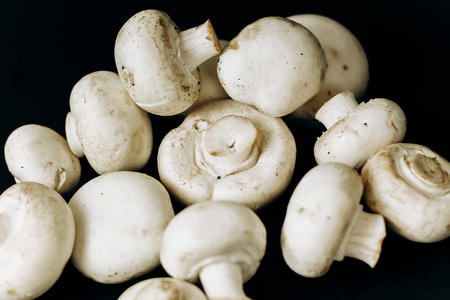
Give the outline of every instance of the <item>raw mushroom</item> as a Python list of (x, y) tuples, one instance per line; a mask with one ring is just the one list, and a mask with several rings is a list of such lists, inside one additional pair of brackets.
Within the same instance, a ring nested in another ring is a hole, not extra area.
[(194, 282), (199, 278), (209, 300), (228, 299), (237, 299), (241, 300), (248, 299), (245, 295), (243, 288), (243, 283), (250, 279), (256, 272), (265, 253), (266, 241), (266, 230), (264, 225), (257, 215), (250, 209), (240, 204), (228, 201), (212, 201), (199, 203), (189, 206), (176, 215), (170, 222), (164, 233), (161, 248), (161, 264), (170, 276), (177, 278)]
[(159, 278), (153, 278), (141, 281), (133, 285), (123, 292), (117, 300), (145, 300), (149, 299), (154, 300), (208, 300), (200, 288), (189, 282), (173, 278), (157, 277)]
[(369, 159), (361, 171), (365, 188), (364, 197), (367, 204), (371, 210), (384, 216), (388, 227), (401, 236), (409, 240), (426, 243), (437, 242), (450, 236), (450, 182), (449, 178), (450, 168), (449, 162), (432, 150), (422, 145), (405, 143), (397, 143), (380, 150)]
[(218, 65), (218, 77), (228, 95), (234, 100), (250, 105), (271, 116), (280, 117), (291, 113), (311, 98), (321, 89), (326, 73), (326, 63), (324, 53), (317, 38), (308, 30), (297, 22), (279, 17), (264, 17), (248, 25), (234, 38), (228, 44), (223, 50)]
[(324, 51), (327, 64), (327, 71), (323, 85), (317, 94), (311, 99), (293, 112), (292, 116), (299, 119), (313, 120), (318, 109), (327, 101), (338, 93), (346, 91), (352, 91), (357, 99), (361, 99), (364, 94), (368, 84), (369, 78), (369, 67), (367, 58), (364, 50), (357, 38), (348, 29), (338, 22), (328, 17), (312, 14), (302, 14), (288, 17), (288, 18), (301, 24), (313, 33), (319, 41)]
[(159, 265), (159, 254), (163, 231), (174, 214), (168, 192), (159, 181), (148, 175), (139, 172), (127, 171), (120, 171), (101, 175), (89, 181), (78, 190), (69, 201), (69, 205), (73, 212), (76, 226), (76, 237), (72, 260), (76, 268), (84, 275), (98, 282), (105, 283), (120, 283), (149, 272)]
[(59, 193), (43, 184), (35, 182), (21, 182), (13, 185), (3, 192), (0, 197), (0, 299), (6, 300), (21, 299), (35, 299), (50, 289), (59, 278), (71, 255), (74, 243), (75, 227), (73, 215), (65, 200)]
[(107, 71), (96, 71), (85, 76), (73, 87), (70, 97), (70, 110), (66, 119), (66, 132), (67, 140), (74, 154), (80, 157), (85, 155), (89, 163), (98, 174), (103, 174), (114, 171), (131, 170), (141, 170), (149, 160), (153, 145), (152, 127), (148, 113), (138, 107), (129, 96), (116, 73)]
[(200, 88), (200, 83), (197, 68), (203, 62), (221, 52), (221, 48), (212, 26), (209, 20), (200, 26), (183, 31), (179, 29), (166, 13), (158, 10), (144, 10), (131, 17), (122, 27), (117, 36), (114, 50), (116, 66), (122, 81), (131, 97), (140, 107), (149, 112), (158, 115), (174, 115), (182, 112), (189, 108), (197, 99)]
[(364, 212), (360, 201), (363, 191), (363, 186), (361, 178), (355, 169), (341, 163), (328, 163), (318, 165), (305, 174), (295, 189), (288, 204), (287, 210), (281, 234), (281, 246), (283, 256), (287, 264), (294, 272), (306, 277), (318, 277), (324, 275), (329, 269), (333, 261), (341, 261), (347, 256), (362, 260), (373, 268), (376, 264), (379, 258), (382, 242), (386, 234), (384, 219), (381, 215)]
[(162, 182), (172, 195), (187, 205), (199, 202), (213, 200), (227, 200), (241, 203), (253, 209), (257, 209), (267, 204), (281, 194), (289, 184), (295, 166), (296, 154), (296, 147), (294, 137), (282, 119), (268, 116), (249, 106), (230, 99), (225, 100), (211, 101), (201, 106), (189, 114), (178, 128), (173, 129), (165, 136), (160, 145), (157, 158), (159, 175)]
[(17, 182), (32, 181), (41, 183), (63, 194), (71, 191), (78, 185), (81, 174), (81, 168), (79, 159), (71, 151), (66, 140), (60, 134), (48, 127), (34, 124), (28, 124), (15, 129), (8, 137), (4, 147), (6, 164), (10, 172), (14, 177)]
[(355, 168), (361, 168), (371, 155), (390, 144), (403, 141), (406, 131), (406, 118), (401, 108), (394, 102), (390, 100), (382, 98), (373, 99), (367, 102), (358, 104), (352, 92), (347, 91), (338, 94), (325, 103), (317, 112), (316, 117), (327, 129), (316, 142), (314, 148), (314, 156), (318, 164), (329, 162), (339, 162), (347, 164)]

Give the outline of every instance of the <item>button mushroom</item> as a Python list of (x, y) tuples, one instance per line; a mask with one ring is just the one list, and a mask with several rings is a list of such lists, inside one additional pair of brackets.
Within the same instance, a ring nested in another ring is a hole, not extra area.
[(170, 276), (194, 282), (199, 278), (208, 299), (250, 299), (245, 296), (243, 288), (243, 283), (250, 279), (256, 272), (265, 253), (266, 241), (266, 230), (264, 225), (257, 215), (250, 209), (240, 204), (228, 201), (215, 201), (198, 203), (187, 207), (179, 213), (171, 220), (164, 233), (161, 248), (161, 264)]
[(35, 182), (21, 182), (13, 185), (3, 192), (0, 196), (0, 299), (35, 299), (50, 289), (60, 276), (72, 253), (74, 243), (75, 229), (74, 219), (71, 211), (64, 199), (59, 193), (43, 184)]
[(173, 278), (168, 278), (161, 277), (157, 278), (154, 278), (141, 281), (133, 285), (124, 291), (117, 300), (142, 300), (146, 299), (157, 300), (207, 300), (205, 294), (195, 285), (186, 281)]
[(200, 26), (183, 31), (179, 29), (166, 13), (158, 10), (144, 10), (131, 17), (121, 28), (116, 39), (114, 52), (117, 69), (121, 79), (132, 99), (142, 108), (151, 113), (159, 115), (174, 115), (182, 112), (189, 108), (197, 99), (200, 87), (200, 83), (197, 68), (203, 62), (221, 52), (221, 48), (212, 26), (209, 20)]
[(283, 256), (287, 264), (294, 272), (306, 277), (318, 277), (324, 275), (329, 269), (333, 261), (341, 261), (347, 256), (362, 260), (373, 268), (376, 264), (379, 258), (382, 242), (386, 234), (384, 219), (381, 215), (364, 212), (360, 201), (363, 191), (363, 185), (360, 175), (353, 168), (341, 163), (326, 163), (317, 166), (308, 171), (300, 181), (293, 193), (288, 204), (287, 210), (281, 233), (281, 246)]
[(162, 182), (172, 195), (187, 205), (202, 201), (215, 200), (226, 200), (239, 202), (253, 209), (257, 209), (267, 204), (281, 194), (289, 183), (293, 173), (296, 157), (296, 147), (294, 137), (282, 119), (268, 116), (249, 106), (230, 99), (217, 101), (211, 101), (201, 106), (189, 114), (178, 128), (173, 129), (165, 136), (160, 145), (157, 158), (159, 175)]
[(159, 265), (159, 252), (163, 232), (174, 213), (168, 193), (161, 183), (152, 177), (142, 173), (130, 171), (118, 171), (99, 176), (89, 181), (78, 190), (69, 201), (69, 205), (73, 212), (76, 226), (76, 236), (72, 260), (76, 268), (84, 275), (98, 282), (107, 283), (116, 283), (123, 282), (149, 272)]
[(10, 172), (14, 177), (17, 182), (32, 181), (41, 183), (63, 194), (71, 191), (78, 185), (81, 174), (81, 168), (79, 159), (71, 151), (66, 140), (60, 134), (48, 127), (34, 124), (28, 124), (15, 129), (8, 137), (4, 146), (5, 152), (5, 161)]
[(317, 111), (324, 103), (332, 97), (341, 92), (348, 91), (352, 91), (356, 99), (360, 99), (364, 94), (368, 84), (369, 78), (369, 67), (367, 58), (364, 50), (357, 38), (348, 29), (338, 22), (328, 17), (314, 14), (302, 14), (288, 17), (288, 18), (301, 24), (313, 33), (319, 41), (324, 52), (327, 64), (327, 70), (324, 82), (321, 88), (317, 94), (307, 102), (294, 111), (292, 115), (297, 118), (306, 119), (310, 120), (314, 118)]
[(384, 216), (388, 227), (401, 236), (412, 241), (428, 243), (442, 240), (450, 236), (450, 182), (449, 178), (450, 166), (449, 162), (432, 150), (422, 145), (405, 143), (397, 143), (389, 146), (379, 151), (371, 157), (361, 171), (365, 188), (364, 197), (367, 204), (371, 210)]
[(227, 44), (220, 56), (218, 67), (218, 77), (228, 95), (233, 99), (252, 106), (271, 116), (280, 117), (291, 113), (311, 98), (321, 89), (326, 73), (326, 63), (324, 54), (319, 42), (315, 36), (303, 26), (294, 21), (279, 17), (264, 17), (248, 25), (234, 38)]
[(373, 99), (365, 103), (363, 102), (358, 105), (353, 92), (347, 91), (338, 94), (325, 103), (317, 112), (316, 117), (327, 129), (316, 142), (314, 148), (314, 154), (317, 164), (328, 162), (340, 162), (356, 168), (361, 168), (370, 156), (379, 150), (390, 144), (402, 141), (406, 132), (406, 118), (401, 108), (394, 102), (390, 100), (382, 98)]
[(138, 107), (129, 96), (116, 73), (107, 71), (98, 71), (89, 74), (80, 79), (73, 88), (70, 97), (70, 111), (66, 119), (66, 132), (67, 140), (73, 152), (80, 157), (84, 154), (92, 168), (99, 174), (115, 171), (130, 170), (141, 170), (149, 160), (153, 145), (152, 127), (148, 113)]

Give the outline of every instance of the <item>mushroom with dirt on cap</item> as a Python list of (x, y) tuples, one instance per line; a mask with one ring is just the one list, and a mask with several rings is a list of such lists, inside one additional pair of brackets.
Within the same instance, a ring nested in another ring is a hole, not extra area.
[(199, 277), (207, 298), (212, 300), (221, 299), (232, 299), (238, 300), (250, 299), (244, 294), (243, 283), (249, 280), (256, 272), (265, 253), (267, 236), (266, 230), (264, 225), (255, 212), (243, 205), (229, 201), (209, 201), (194, 204), (185, 208), (172, 219), (164, 232), (160, 256), (162, 266), (171, 277), (195, 282)]

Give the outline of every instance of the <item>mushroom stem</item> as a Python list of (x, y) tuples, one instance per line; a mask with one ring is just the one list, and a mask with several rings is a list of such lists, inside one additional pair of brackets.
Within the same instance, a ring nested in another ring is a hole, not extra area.
[(210, 20), (208, 20), (204, 23), (197, 27), (185, 30), (179, 33), (180, 58), (185, 64), (187, 69), (192, 72), (201, 64), (210, 58), (221, 53), (221, 46)]
[(355, 98), (353, 92), (348, 91), (340, 93), (333, 97), (324, 104), (317, 112), (315, 118), (323, 124), (328, 129), (340, 119), (352, 112), (358, 107), (358, 103)]
[(362, 210), (362, 206), (361, 204), (359, 213), (356, 213), (353, 223), (349, 230), (348, 235), (342, 244), (337, 256), (335, 260), (341, 261), (346, 256), (355, 258), (364, 262), (373, 268), (376, 264), (380, 255), (382, 243), (386, 235), (386, 228), (384, 218), (379, 214), (367, 213)]
[(237, 263), (223, 261), (204, 266), (201, 270), (199, 276), (205, 293), (210, 300), (251, 300), (251, 299), (246, 296), (243, 289), (243, 284), (242, 271), (240, 265)]
[(84, 151), (80, 142), (77, 135), (76, 130), (75, 120), (73, 114), (69, 112), (66, 117), (65, 125), (66, 137), (69, 147), (74, 155), (80, 158), (84, 156)]

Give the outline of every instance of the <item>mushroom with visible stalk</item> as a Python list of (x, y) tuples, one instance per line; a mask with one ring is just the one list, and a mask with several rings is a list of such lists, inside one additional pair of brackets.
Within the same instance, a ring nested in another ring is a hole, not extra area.
[(159, 278), (153, 278), (141, 281), (133, 285), (124, 291), (117, 300), (142, 300), (146, 299), (157, 300), (208, 300), (202, 290), (192, 283), (174, 278), (157, 277)]
[(201, 84), (197, 68), (203, 62), (221, 52), (221, 47), (210, 20), (197, 27), (181, 31), (165, 12), (151, 9), (139, 12), (131, 17), (121, 28), (116, 38), (114, 51), (116, 66), (121, 79), (132, 99), (143, 109), (153, 114), (166, 116), (178, 114), (189, 108), (197, 99)]
[(384, 216), (389, 229), (410, 241), (428, 243), (440, 241), (450, 236), (450, 182), (449, 178), (450, 168), (450, 163), (434, 151), (422, 145), (406, 143), (396, 143), (382, 149), (373, 155), (362, 168), (361, 173), (365, 188), (364, 197), (366, 203), (371, 210)]
[(43, 184), (35, 182), (21, 182), (11, 186), (0, 195), (0, 299), (6, 300), (23, 299), (35, 299), (49, 290), (59, 278), (72, 253), (74, 243), (75, 231), (74, 219), (71, 211), (64, 198), (56, 191)]
[(210, 201), (194, 204), (185, 208), (172, 219), (164, 232), (160, 256), (162, 266), (171, 277), (194, 282), (200, 280), (206, 295), (210, 300), (227, 299), (241, 300), (250, 299), (244, 294), (243, 283), (249, 280), (256, 272), (265, 253), (267, 236), (265, 226), (254, 211), (243, 205), (229, 201)]
[(218, 64), (218, 77), (226, 92), (232, 99), (250, 105), (271, 116), (278, 117), (288, 115), (310, 99), (321, 89), (326, 73), (326, 62), (324, 53), (317, 38), (307, 29), (300, 24), (289, 19), (278, 17), (264, 17), (248, 25), (235, 37), (227, 44), (220, 56)]
[(86, 75), (76, 83), (71, 92), (70, 99), (70, 111), (66, 118), (66, 134), (68, 143), (73, 153), (80, 157), (85, 155), (89, 163), (98, 174), (104, 174), (110, 172), (128, 170), (136, 171), (142, 169), (148, 161), (152, 152), (153, 142), (152, 127), (148, 113), (138, 107), (128, 95), (117, 73), (106, 71), (98, 71)]
[(14, 177), (16, 182), (32, 181), (41, 183), (53, 189), (62, 194), (70, 192), (78, 185), (81, 175), (81, 167), (79, 159), (72, 152), (67, 142), (59, 133), (48, 127), (35, 124), (27, 124), (15, 129), (8, 137), (5, 143), (4, 149), (5, 153), (5, 160), (9, 171)]
[(390, 100), (382, 98), (373, 99), (367, 102), (358, 103), (355, 98), (353, 92), (347, 91), (338, 94), (325, 103), (317, 112), (316, 117), (327, 129), (317, 140), (314, 147), (314, 156), (318, 164), (329, 162), (341, 162), (355, 168), (361, 168), (371, 155), (390, 144), (403, 141), (406, 131), (406, 118), (403, 111), (398, 104)]
[(126, 281), (144, 274), (160, 265), (159, 254), (163, 231), (174, 214), (168, 192), (161, 183), (151, 176), (136, 171), (119, 171), (105, 174), (97, 177), (84, 184), (73, 196), (69, 201), (69, 205), (73, 212), (76, 226), (76, 238), (72, 258), (72, 262), (79, 271), (87, 277), (102, 283), (118, 283)]
[(362, 260), (373, 268), (376, 264), (380, 256), (381, 246), (386, 234), (384, 219), (381, 215), (364, 212), (360, 201), (363, 191), (363, 184), (360, 176), (355, 169), (341, 163), (324, 163), (316, 166), (306, 173), (295, 189), (289, 201), (280, 239), (283, 257), (289, 267), (298, 274), (307, 277), (320, 277), (328, 271), (333, 261), (341, 261), (347, 256)]
[(365, 92), (369, 81), (369, 66), (366, 54), (362, 46), (356, 37), (345, 27), (340, 23), (335, 20), (328, 17), (314, 14), (302, 14), (291, 16), (287, 18), (300, 23), (313, 33), (319, 41), (324, 52), (327, 64), (327, 70), (324, 82), (321, 88), (315, 96), (292, 113), (293, 117), (306, 120), (313, 120), (317, 111), (324, 103), (337, 94), (341, 92), (350, 91), (354, 93), (356, 99), (361, 99)]
[(159, 175), (162, 182), (171, 194), (186, 205), (209, 200), (225, 200), (238, 202), (254, 209), (264, 206), (278, 197), (285, 189), (292, 178), (296, 157), (296, 145), (293, 135), (281, 118), (271, 117), (249, 106), (230, 99), (209, 102), (199, 107), (188, 115), (180, 126), (170, 131), (163, 139), (160, 145), (157, 159)]

